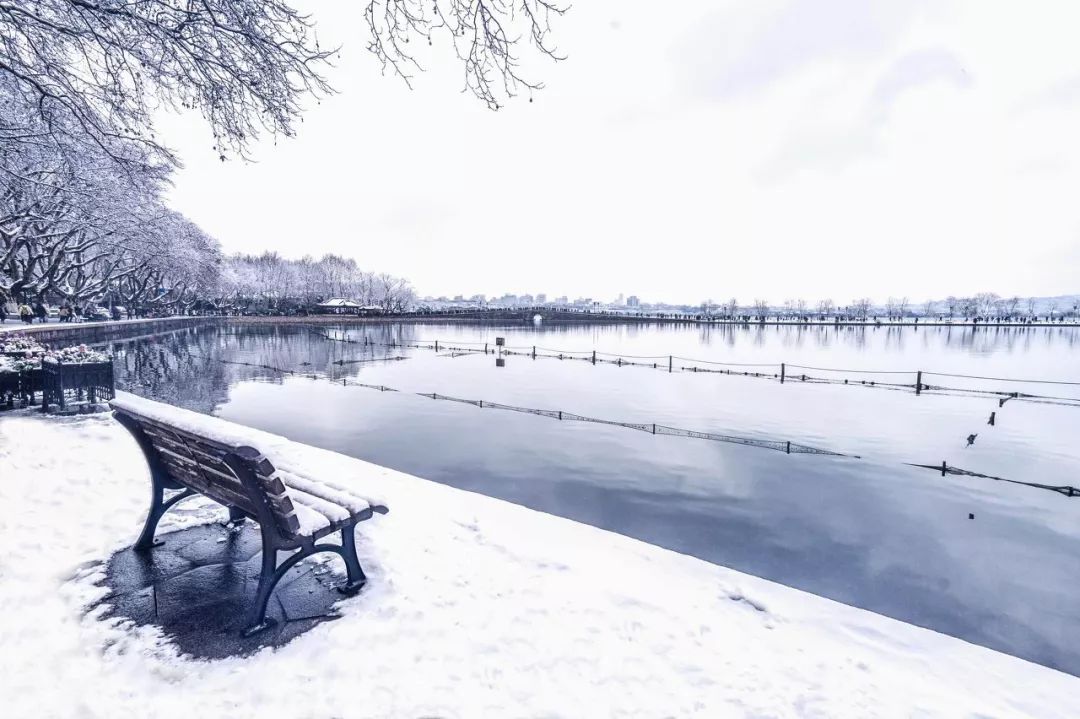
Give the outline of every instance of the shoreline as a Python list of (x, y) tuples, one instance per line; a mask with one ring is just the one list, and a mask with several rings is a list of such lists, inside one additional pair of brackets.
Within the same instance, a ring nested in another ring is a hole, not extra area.
[(1052, 323), (890, 322), (840, 322), (773, 320), (762, 322), (747, 322), (724, 320), (702, 320), (688, 318), (622, 317), (583, 314), (579, 316), (560, 315), (537, 323), (523, 317), (478, 317), (471, 315), (397, 315), (362, 317), (348, 315), (260, 316), (187, 315), (158, 318), (80, 323), (52, 323), (25, 325), (17, 323), (0, 325), (0, 339), (6, 334), (23, 334), (33, 336), (44, 343), (101, 344), (113, 341), (152, 336), (185, 329), (217, 325), (277, 325), (281, 326), (414, 324), (421, 325), (467, 325), (540, 327), (579, 326), (587, 325), (690, 326), (701, 328), (725, 328), (749, 329), (771, 327), (822, 328), (875, 330), (932, 328), (1030, 330), (1072, 329), (1080, 327), (1080, 322)]
[[(9, 638), (7, 674), (22, 689), (10, 697), (14, 714), (71, 715), (87, 700), (117, 717), (144, 711), (151, 696), (161, 716), (228, 713), (241, 701), (254, 714), (272, 710), (290, 716), (346, 716), (355, 708), (353, 687), (366, 686), (367, 712), (407, 716), (554, 715), (721, 716), (737, 705), (744, 713), (791, 717), (811, 705), (817, 714), (839, 717), (992, 715), (1070, 717), (1080, 712), (1077, 677), (938, 633), (603, 530), (252, 430), (253, 438), (273, 449), (285, 449), (303, 466), (320, 466), (384, 497), (392, 513), (362, 527), (358, 544), (371, 581), (359, 596), (339, 604), (340, 619), (319, 625), (283, 646), (244, 657), (205, 661), (187, 658), (154, 623), (141, 626), (91, 608), (108, 599), (103, 566), (114, 552), (130, 544), (145, 511), (148, 468), (132, 438), (107, 415), (60, 418), (24, 414), (0, 417), (0, 461), (13, 472), (0, 491), (14, 521), (4, 533), (14, 574), (0, 586), (0, 604), (23, 607), (0, 625)], [(222, 520), (224, 513), (212, 506), (166, 516), (163, 532)], [(79, 675), (95, 693), (50, 691), (57, 675)], [(306, 691), (280, 693), (279, 686), (303, 686)]]
[[(823, 321), (819, 320), (805, 321), (775, 319), (762, 322), (746, 322), (734, 320), (683, 318), (668, 318), (581, 314), (580, 318), (569, 313), (543, 319), (541, 324), (563, 325), (570, 324), (683, 324), (703, 326), (725, 326), (751, 328), (765, 326), (826, 327), (847, 328), (851, 327), (877, 329), (895, 327), (931, 327), (1044, 329), (1080, 327), (1080, 321), (1056, 323), (980, 322), (949, 322), (945, 321), (919, 322), (909, 321), (879, 322)], [(500, 324), (522, 323), (533, 324), (532, 315), (537, 313), (530, 312), (517, 316), (493, 317), (478, 315), (393, 315), (362, 317), (350, 315), (267, 316), (229, 316), (225, 318), (229, 323), (240, 324), (352, 324), (405, 323), (428, 324), (463, 323)]]

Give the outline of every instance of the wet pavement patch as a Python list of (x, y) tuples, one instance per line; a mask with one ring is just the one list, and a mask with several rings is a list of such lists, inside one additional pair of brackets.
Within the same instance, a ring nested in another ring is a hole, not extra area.
[(144, 554), (129, 548), (114, 554), (107, 563), (105, 585), (110, 592), (101, 602), (110, 606), (104, 617), (127, 619), (139, 625), (157, 625), (185, 654), (204, 660), (246, 655), (268, 646), (281, 646), (323, 621), (338, 618), (333, 606), (344, 598), (336, 589), (344, 583), (344, 567), (334, 558), (325, 565), (307, 559), (291, 569), (275, 588), (266, 614), (274, 625), (251, 638), (243, 638), (240, 633), (258, 584), (261, 543), (257, 526), (248, 521), (236, 528), (214, 523), (158, 535), (165, 542)]

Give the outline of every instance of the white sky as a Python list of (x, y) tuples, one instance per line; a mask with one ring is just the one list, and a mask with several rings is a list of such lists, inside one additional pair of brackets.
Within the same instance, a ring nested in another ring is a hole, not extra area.
[(219, 238), (227, 252), (277, 250), (288, 256), (334, 252), (354, 256), (365, 268), (408, 276), (421, 294), (538, 293), (609, 299), (620, 293), (677, 302), (830, 297), (843, 304), (858, 296), (923, 298), (986, 291), (1042, 295), (1080, 292), (1080, 44), (1080, 3), (1000, 0), (681, 0), (675, 3), (635, 0), (578, 1), (555, 29), (568, 60), (535, 68), (549, 87), (494, 114), (461, 90), (460, 70), (440, 41), (413, 91), (381, 71), (367, 51), (359, 3), (316, 3), (315, 14), (323, 44), (342, 44), (342, 58), (330, 77), (341, 93), (311, 108), (296, 138), (265, 142), (254, 149), (255, 163), (219, 162), (205, 127), (197, 117), (165, 117), (161, 129), (186, 162), (171, 197), (173, 205)]

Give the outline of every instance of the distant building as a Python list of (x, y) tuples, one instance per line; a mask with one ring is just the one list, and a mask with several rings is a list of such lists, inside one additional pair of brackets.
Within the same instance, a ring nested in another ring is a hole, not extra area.
[(317, 304), (318, 312), (326, 314), (359, 314), (363, 308), (359, 303), (345, 298), (333, 298)]
[(630, 295), (626, 300), (626, 306), (631, 307), (640, 307), (640, 299), (634, 295)]
[(526, 306), (532, 306), (534, 303), (534, 297), (530, 294), (527, 294), (520, 296), (520, 304)]
[(547, 297), (546, 293), (538, 293), (535, 297), (536, 304), (541, 305), (547, 303)]
[(559, 305), (565, 305), (569, 304), (567, 296), (560, 296), (554, 299), (554, 304)]

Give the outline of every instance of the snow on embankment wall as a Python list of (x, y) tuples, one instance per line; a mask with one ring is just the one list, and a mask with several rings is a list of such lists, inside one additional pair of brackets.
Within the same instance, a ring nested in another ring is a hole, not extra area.
[(69, 323), (23, 324), (10, 322), (0, 327), (0, 332), (16, 332), (32, 336), (38, 341), (48, 345), (94, 344), (111, 340), (126, 339), (223, 322), (225, 318), (219, 317), (177, 316), (173, 317), (102, 322)]

